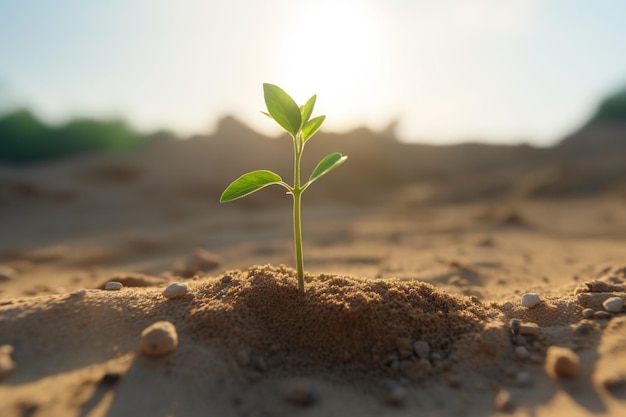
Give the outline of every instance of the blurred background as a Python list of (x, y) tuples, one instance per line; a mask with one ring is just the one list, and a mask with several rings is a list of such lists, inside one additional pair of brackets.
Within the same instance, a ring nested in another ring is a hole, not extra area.
[[(500, 193), (515, 183), (513, 194), (583, 193), (622, 189), (626, 115), (625, 2), (617, 1), (514, 0), (440, 1), (364, 1), (342, 0), (311, 2), (287, 0), (188, 1), (183, 4), (167, 1), (116, 0), (98, 4), (69, 0), (50, 2), (0, 0), (0, 163), (14, 167), (53, 161), (62, 157), (104, 151), (117, 155), (135, 155), (129, 166), (108, 168), (98, 175), (125, 179), (141, 175), (128, 173), (179, 162), (185, 186), (215, 193), (242, 169), (256, 168), (260, 159), (289, 175), (291, 146), (258, 139), (281, 136), (280, 130), (258, 112), (263, 109), (262, 82), (279, 84), (301, 104), (314, 92), (319, 96), (315, 114), (327, 114), (327, 121), (310, 158), (314, 160), (335, 149), (352, 155), (351, 166), (371, 184), (399, 184), (452, 179), (460, 169), (475, 176), (471, 195), (483, 196)], [(338, 178), (338, 190), (356, 187), (352, 178)], [(209, 175), (205, 162), (213, 163), (220, 177)], [(153, 150), (149, 162), (145, 147), (158, 144)]]
[(600, 100), (626, 86), (626, 57), (624, 53), (626, 4), (622, 1), (538, 0), (415, 1), (323, 0), (318, 2), (283, 0), (187, 1), (181, 4), (169, 1), (113, 0), (97, 5), (74, 0), (49, 2), (0, 0), (0, 110), (5, 114), (17, 108), (27, 108), (43, 123), (59, 126), (74, 118), (122, 119), (141, 133), (164, 129), (182, 136), (216, 131), (219, 119), (229, 114), (264, 134), (275, 135), (279, 132), (258, 113), (263, 107), (261, 84), (266, 81), (280, 85), (300, 102), (318, 93), (318, 111), (328, 115), (326, 130), (341, 132), (361, 125), (378, 131), (396, 120), (396, 134), (402, 141), (438, 144), (472, 141), (495, 143), (527, 143), (540, 146), (553, 145), (590, 118)]

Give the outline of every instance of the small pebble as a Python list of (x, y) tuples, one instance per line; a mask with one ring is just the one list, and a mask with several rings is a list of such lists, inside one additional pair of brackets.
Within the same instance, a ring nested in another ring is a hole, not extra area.
[(232, 280), (232, 276), (230, 275), (224, 275), (220, 280), (221, 283), (224, 284), (228, 283)]
[(389, 405), (397, 407), (404, 405), (406, 399), (407, 393), (405, 388), (404, 388), (398, 383), (394, 381), (385, 381), (383, 384), (383, 388), (385, 392), (384, 397), (384, 401)]
[(513, 400), (509, 391), (501, 389), (497, 395), (494, 400), (494, 404), (496, 409), (503, 412), (510, 411), (514, 408)]
[(620, 297), (612, 297), (605, 300), (602, 305), (607, 312), (614, 313), (619, 313), (622, 311), (624, 304), (624, 300)]
[(522, 306), (527, 308), (531, 308), (539, 304), (541, 301), (539, 294), (533, 293), (524, 293), (521, 299), (521, 304)]
[(401, 359), (405, 359), (411, 357), (413, 354), (413, 346), (410, 338), (400, 337), (396, 339), (396, 347), (398, 351), (399, 355)]
[(583, 335), (589, 333), (593, 327), (591, 327), (593, 326), (589, 323), (584, 322), (586, 323), (581, 323), (575, 328), (575, 332), (580, 335)]
[(186, 295), (188, 291), (187, 285), (183, 283), (176, 282), (168, 285), (162, 294), (165, 298), (172, 299), (182, 297)]
[(296, 382), (294, 386), (290, 388), (285, 398), (289, 402), (296, 405), (303, 406), (309, 406), (313, 404), (318, 401), (320, 396), (318, 390), (313, 386), (311, 382), (306, 380)]
[(519, 319), (511, 319), (509, 324), (511, 330), (514, 335), (518, 335), (520, 330), (521, 322)]
[(525, 322), (520, 325), (520, 328), (519, 333), (522, 335), (533, 336), (537, 336), (539, 333), (539, 326), (535, 323), (529, 322)]
[(598, 319), (609, 319), (611, 318), (611, 314), (609, 312), (600, 310), (594, 312), (593, 318)]
[(530, 357), (530, 353), (528, 350), (525, 346), (516, 346), (515, 349), (515, 353), (518, 358), (524, 360), (529, 358)]
[(11, 357), (11, 354), (14, 348), (10, 345), (0, 345), (0, 379), (2, 379), (10, 374), (15, 367), (15, 363)]
[(556, 346), (550, 346), (546, 353), (546, 357), (545, 370), (548, 375), (553, 378), (575, 378), (578, 373), (579, 364), (580, 360), (578, 355), (569, 348)]
[(118, 291), (122, 289), (123, 285), (122, 283), (114, 281), (110, 281), (105, 284), (104, 289), (110, 291)]
[(584, 308), (582, 312), (582, 316), (585, 318), (592, 318), (594, 314), (594, 310), (590, 308)]
[(527, 387), (532, 385), (532, 379), (531, 374), (525, 371), (522, 371), (517, 374), (515, 378), (515, 382), (517, 386), (522, 387)]
[(420, 341), (416, 341), (413, 345), (413, 349), (416, 355), (420, 358), (428, 358), (430, 353), (430, 346), (427, 342), (419, 340)]
[(178, 337), (175, 326), (170, 321), (160, 321), (151, 325), (142, 331), (140, 347), (142, 353), (148, 356), (157, 357), (168, 354), (175, 350), (178, 344)]

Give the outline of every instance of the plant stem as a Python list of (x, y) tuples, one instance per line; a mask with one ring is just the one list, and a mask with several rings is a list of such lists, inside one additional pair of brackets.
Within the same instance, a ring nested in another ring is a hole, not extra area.
[(294, 236), (297, 268), (298, 280), (298, 287), (300, 292), (304, 295), (304, 277), (303, 254), (301, 222), (301, 195), (304, 190), (301, 188), (300, 173), (300, 165), (302, 150), (302, 146), (299, 134), (294, 140), (294, 153), (295, 157), (294, 162), (294, 184), (292, 193), (293, 197), (293, 208)]

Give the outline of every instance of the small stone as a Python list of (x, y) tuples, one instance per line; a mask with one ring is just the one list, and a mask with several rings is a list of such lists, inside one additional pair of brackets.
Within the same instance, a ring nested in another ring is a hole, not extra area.
[(162, 294), (166, 298), (171, 299), (178, 298), (182, 297), (186, 295), (188, 291), (187, 285), (183, 283), (175, 282), (168, 285)]
[(221, 283), (224, 284), (228, 283), (232, 281), (232, 276), (230, 275), (224, 275), (220, 280)]
[(74, 291), (71, 294), (70, 292), (70, 296), (77, 297), (82, 297), (87, 294), (87, 290), (85, 289), (81, 289)]
[(170, 321), (160, 321), (151, 325), (142, 331), (140, 347), (142, 353), (148, 356), (157, 357), (168, 354), (175, 350), (178, 344), (178, 337), (175, 326)]
[(318, 401), (320, 396), (318, 390), (313, 386), (311, 382), (306, 380), (298, 381), (289, 389), (285, 398), (289, 402), (296, 405), (303, 406), (309, 406), (313, 404)]
[(420, 358), (428, 358), (430, 353), (430, 346), (427, 342), (419, 340), (420, 341), (416, 341), (413, 345), (413, 349), (416, 355)]
[(527, 308), (531, 308), (539, 304), (541, 301), (539, 294), (533, 293), (524, 293), (521, 299), (521, 304), (522, 306)]
[(11, 357), (11, 354), (14, 348), (10, 345), (0, 345), (0, 379), (2, 379), (9, 375), (15, 367), (15, 363)]
[(498, 393), (494, 400), (494, 404), (496, 409), (503, 412), (510, 411), (514, 408), (514, 404), (511, 395), (509, 391), (501, 389)]
[(594, 313), (594, 310), (590, 308), (585, 308), (584, 310), (583, 308), (582, 315), (583, 317), (588, 319), (593, 317)]
[(550, 346), (546, 353), (546, 357), (545, 370), (548, 375), (553, 378), (575, 378), (578, 373), (579, 364), (580, 360), (578, 355), (569, 348), (556, 346)]
[(525, 371), (522, 371), (517, 374), (515, 378), (515, 382), (517, 386), (522, 387), (527, 387), (532, 385), (532, 379), (531, 374)]
[(519, 319), (511, 319), (509, 323), (511, 331), (514, 335), (518, 335), (520, 330), (521, 322)]
[(611, 318), (611, 314), (609, 312), (600, 310), (594, 312), (593, 318), (598, 319), (609, 319)]
[(406, 398), (407, 394), (406, 390), (398, 383), (394, 381), (385, 381), (383, 384), (383, 388), (385, 392), (384, 397), (384, 401), (389, 405), (397, 407), (404, 405)]
[(530, 357), (530, 353), (526, 347), (524, 346), (516, 346), (515, 349), (515, 353), (518, 358), (524, 360), (528, 359)]
[(396, 339), (396, 347), (398, 351), (399, 355), (401, 359), (405, 359), (411, 357), (413, 354), (413, 348), (412, 343), (410, 338), (400, 337)]
[(525, 322), (520, 325), (519, 333), (522, 335), (533, 336), (537, 336), (539, 333), (539, 326), (535, 323), (529, 322)]
[(593, 327), (592, 326), (590, 323), (584, 322), (585, 323), (581, 323), (575, 328), (575, 332), (580, 335), (583, 335), (589, 333)]
[(108, 291), (118, 291), (122, 289), (123, 285), (122, 283), (114, 281), (110, 281), (105, 284), (104, 289)]
[(619, 313), (622, 311), (624, 304), (624, 300), (620, 297), (612, 297), (607, 299), (602, 303), (603, 307), (607, 312), (614, 313)]

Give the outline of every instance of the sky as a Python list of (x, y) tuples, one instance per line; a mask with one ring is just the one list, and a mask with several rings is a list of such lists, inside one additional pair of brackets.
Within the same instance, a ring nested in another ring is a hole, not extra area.
[(259, 111), (264, 109), (262, 82), (280, 85), (300, 103), (317, 93), (316, 114), (326, 114), (325, 131), (345, 131), (362, 125), (378, 131), (397, 120), (397, 133), (401, 140), (443, 144), (470, 141), (551, 145), (583, 124), (603, 97), (626, 85), (626, 2), (622, 0), (239, 0), (113, 0), (94, 2), (79, 0), (0, 0), (0, 112), (24, 105), (48, 122), (60, 123), (73, 117), (125, 118), (132, 126), (145, 131), (166, 128), (184, 135), (213, 132), (222, 116), (231, 115), (264, 134), (276, 135), (280, 131)]

